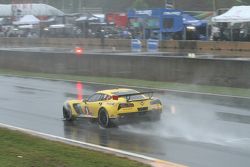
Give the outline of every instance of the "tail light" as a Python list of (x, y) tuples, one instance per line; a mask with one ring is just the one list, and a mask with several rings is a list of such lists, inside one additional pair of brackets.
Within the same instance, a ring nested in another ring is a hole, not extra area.
[(151, 105), (160, 104), (161, 105), (162, 104), (160, 100), (158, 99), (154, 100), (150, 102)]
[(125, 108), (134, 107), (134, 104), (132, 103), (120, 103), (118, 107), (118, 110), (122, 109), (120, 108)]
[(118, 100), (119, 98), (119, 97), (115, 95), (111, 97), (114, 99), (112, 100)]

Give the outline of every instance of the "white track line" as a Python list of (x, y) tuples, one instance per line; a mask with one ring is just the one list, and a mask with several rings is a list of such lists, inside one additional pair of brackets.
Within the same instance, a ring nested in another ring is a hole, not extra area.
[(150, 157), (138, 154), (125, 151), (97, 145), (89, 143), (79, 141), (53, 135), (39, 132), (37, 131), (17, 127), (1, 123), (0, 122), (0, 126), (8, 129), (15, 130), (26, 133), (32, 135), (40, 137), (51, 140), (58, 141), (69, 144), (74, 145), (93, 150), (100, 151), (106, 153), (111, 153), (117, 156), (124, 157), (126, 157), (130, 159), (138, 161), (143, 163), (148, 164), (154, 167), (185, 167), (182, 165), (176, 164), (171, 162), (165, 161)]

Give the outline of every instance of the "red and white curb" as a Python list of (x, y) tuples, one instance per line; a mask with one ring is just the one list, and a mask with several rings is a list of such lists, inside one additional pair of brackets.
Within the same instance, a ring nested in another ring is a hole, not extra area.
[(0, 127), (7, 128), (7, 129), (19, 131), (27, 134), (39, 137), (50, 140), (57, 141), (65, 143), (76, 146), (80, 146), (80, 147), (92, 150), (98, 151), (115, 155), (121, 157), (125, 157), (129, 159), (141, 162), (145, 164), (148, 164), (152, 166), (153, 167), (185, 167), (185, 166), (166, 161), (161, 160), (154, 158), (138, 154), (125, 151), (97, 145), (89, 143), (79, 141), (66, 138), (40, 132), (28, 129), (21, 128), (5, 124), (1, 123), (0, 122)]

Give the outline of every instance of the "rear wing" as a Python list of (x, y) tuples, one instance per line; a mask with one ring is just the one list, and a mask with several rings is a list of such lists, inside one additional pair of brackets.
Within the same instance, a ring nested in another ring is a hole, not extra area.
[(142, 92), (138, 93), (134, 93), (130, 94), (118, 95), (113, 96), (113, 99), (116, 100), (115, 98), (117, 98), (117, 101), (119, 97), (125, 97), (127, 101), (136, 101), (145, 100), (145, 98), (143, 99), (139, 99), (131, 100), (132, 95), (133, 96), (140, 95), (145, 95), (145, 96), (149, 98), (147, 99), (152, 99), (153, 95), (153, 92)]

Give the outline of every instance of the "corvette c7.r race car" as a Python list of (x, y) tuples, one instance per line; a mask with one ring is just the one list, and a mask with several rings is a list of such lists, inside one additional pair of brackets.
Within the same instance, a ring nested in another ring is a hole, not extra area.
[(69, 100), (64, 103), (63, 110), (63, 115), (66, 121), (72, 121), (76, 119), (81, 117), (90, 119), (92, 123), (93, 122), (97, 122), (102, 127), (107, 128), (118, 125), (131, 123), (135, 123), (143, 121), (156, 121), (160, 120), (161, 115), (162, 111), (162, 104), (160, 100), (154, 97), (152, 92), (139, 92), (135, 90), (131, 89), (120, 88), (116, 89), (105, 90), (99, 91), (85, 99), (81, 100)]

